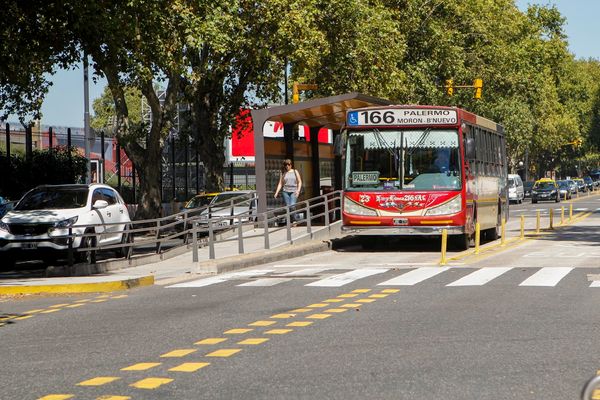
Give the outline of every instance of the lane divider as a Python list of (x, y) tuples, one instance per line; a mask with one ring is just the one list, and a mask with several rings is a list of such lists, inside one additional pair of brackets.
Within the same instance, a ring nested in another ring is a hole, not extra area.
[(34, 309), (26, 311), (22, 313), (13, 313), (0, 316), (0, 327), (14, 323), (14, 321), (20, 321), (44, 314), (49, 314), (73, 308), (78, 308), (92, 303), (105, 302), (109, 300), (126, 298), (129, 295), (118, 295), (114, 296), (110, 295), (102, 295), (93, 298), (77, 300), (71, 303), (64, 303), (52, 305), (44, 309)]
[[(264, 320), (258, 320), (247, 324), (248, 328), (232, 328), (223, 332), (224, 337), (212, 337), (204, 338), (195, 342), (196, 348), (186, 348), (174, 349), (159, 356), (163, 362), (141, 362), (124, 367), (118, 370), (127, 374), (144, 372), (153, 370), (171, 359), (175, 360), (187, 357), (194, 357), (199, 350), (208, 346), (224, 345), (231, 339), (235, 338), (236, 344), (242, 347), (230, 347), (214, 348), (202, 357), (217, 359), (227, 359), (241, 352), (246, 348), (255, 347), (269, 342), (272, 337), (284, 335), (294, 332), (294, 328), (302, 328), (312, 326), (318, 321), (327, 319), (346, 312), (352, 309), (358, 310), (365, 304), (369, 304), (385, 298), (400, 291), (400, 289), (383, 289), (371, 294), (372, 289), (355, 289), (351, 293), (347, 293), (283, 313), (275, 314)], [(176, 380), (174, 376), (154, 376), (141, 379), (127, 385), (130, 387), (143, 390), (155, 390)], [(167, 369), (167, 373), (193, 373), (210, 366), (211, 362), (200, 359), (178, 364)], [(121, 376), (98, 376), (79, 382), (75, 386), (84, 387), (99, 387), (123, 380), (128, 378)], [(74, 398), (76, 394), (49, 394), (37, 400), (65, 400)], [(126, 400), (132, 397), (111, 394), (98, 397), (97, 400)], [(352, 302), (339, 305), (335, 305), (350, 300)], [(255, 334), (257, 337), (242, 337)]]
[(550, 228), (546, 229), (541, 228), (539, 220), (536, 220), (536, 225), (535, 232), (524, 234), (523, 229), (518, 237), (507, 238), (502, 244), (502, 241), (484, 247), (480, 247), (478, 252), (475, 250), (468, 250), (446, 259), (445, 264), (439, 263), (441, 265), (445, 265), (450, 261), (463, 261), (466, 259), (474, 257), (475, 262), (489, 257), (505, 250), (512, 249), (525, 243), (529, 240), (554, 233), (559, 228), (565, 227), (581, 221), (589, 217), (594, 212), (581, 212), (565, 223), (564, 224), (556, 225), (549, 224)]

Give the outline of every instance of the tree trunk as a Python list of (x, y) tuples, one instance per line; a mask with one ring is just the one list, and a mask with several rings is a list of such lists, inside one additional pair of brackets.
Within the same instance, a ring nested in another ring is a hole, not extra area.
[(132, 151), (131, 147), (126, 145), (126, 151), (128, 156), (133, 163), (139, 176), (140, 194), (138, 201), (138, 208), (135, 218), (136, 220), (149, 219), (160, 218), (162, 208), (160, 171), (161, 159), (161, 150), (160, 146), (151, 146), (140, 155), (137, 151)]
[[(192, 104), (191, 116), (192, 134), (196, 139), (196, 145), (201, 159), (205, 167), (205, 174), (206, 178), (205, 185), (205, 191), (214, 192), (223, 190), (223, 168), (225, 160), (225, 156), (224, 137), (217, 125), (216, 118), (217, 112), (212, 112), (209, 108), (210, 101), (197, 101)], [(202, 98), (200, 95), (196, 98)]]

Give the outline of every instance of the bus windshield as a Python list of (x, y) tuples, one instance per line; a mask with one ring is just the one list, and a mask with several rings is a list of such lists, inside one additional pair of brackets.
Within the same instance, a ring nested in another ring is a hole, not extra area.
[(442, 191), (460, 190), (462, 185), (461, 170), (461, 159), (459, 149), (458, 131), (450, 129), (428, 129), (400, 130), (396, 129), (349, 131), (346, 149), (345, 189), (351, 191), (376, 191), (397, 190), (420, 191), (438, 190)]

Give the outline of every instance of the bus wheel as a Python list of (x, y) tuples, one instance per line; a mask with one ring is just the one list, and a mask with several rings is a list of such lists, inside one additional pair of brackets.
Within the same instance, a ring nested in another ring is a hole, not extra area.
[(459, 251), (461, 251), (468, 250), (470, 246), (470, 240), (471, 238), (469, 234), (462, 234), (458, 235), (455, 235), (451, 237), (451, 244), (453, 248)]

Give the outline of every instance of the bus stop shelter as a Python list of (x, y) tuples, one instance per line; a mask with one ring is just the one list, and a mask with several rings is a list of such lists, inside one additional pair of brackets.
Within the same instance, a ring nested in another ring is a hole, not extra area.
[[(333, 130), (333, 138), (338, 135), (345, 122), (346, 110), (379, 105), (383, 106), (393, 104), (388, 100), (369, 96), (355, 92), (345, 94), (311, 100), (295, 104), (252, 110), (251, 112), (254, 135), (256, 189), (259, 196), (258, 211), (265, 212), (270, 205), (274, 205), (273, 194), (277, 186), (282, 161), (289, 158), (302, 175), (304, 189), (302, 197), (306, 199), (320, 195), (323, 190), (342, 189), (342, 171), (341, 158), (333, 154), (333, 144), (329, 141), (319, 140), (319, 132), (324, 128)], [(284, 138), (264, 138), (264, 126), (269, 121), (283, 123)], [(298, 125), (308, 126), (310, 135), (302, 139), (297, 135)]]

